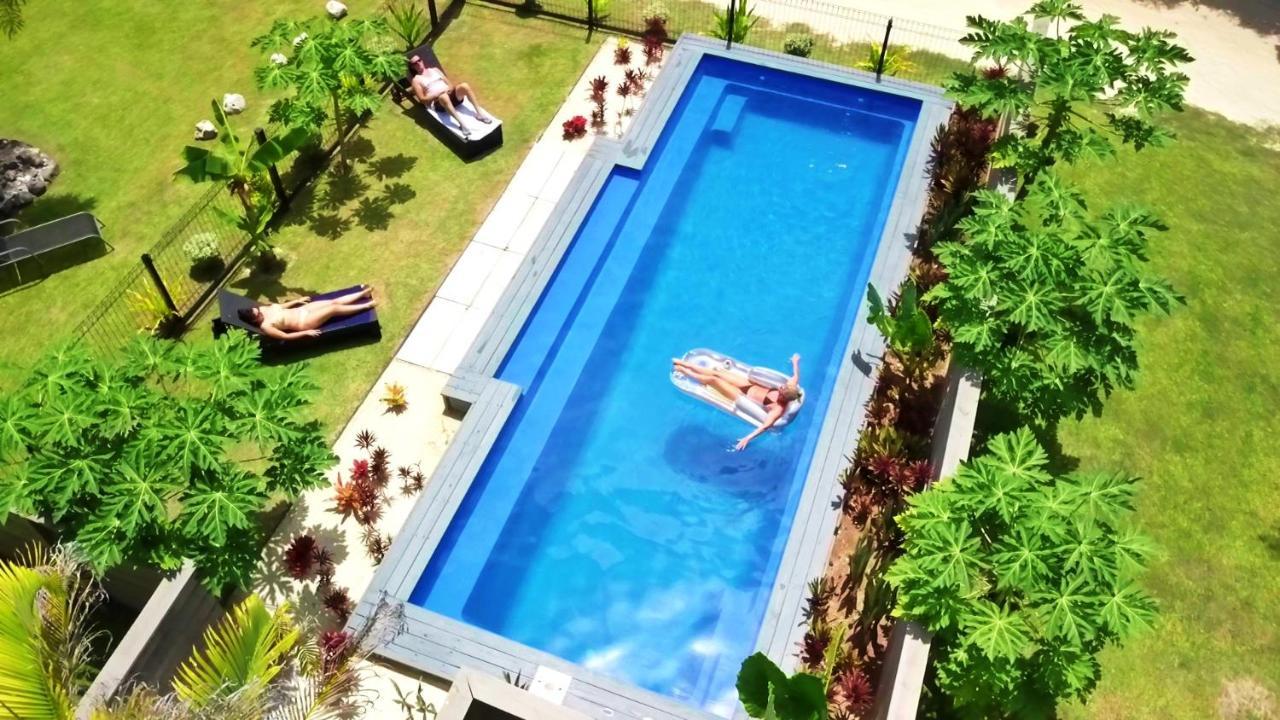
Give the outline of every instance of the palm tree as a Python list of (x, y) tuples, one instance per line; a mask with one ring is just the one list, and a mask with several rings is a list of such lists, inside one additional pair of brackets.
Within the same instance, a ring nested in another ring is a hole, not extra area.
[(102, 599), (102, 593), (71, 553), (61, 549), (32, 551), (20, 562), (0, 561), (0, 718), (28, 720), (72, 720), (77, 703), (90, 678), (90, 653), (95, 634), (89, 629), (88, 615)]
[[(237, 605), (223, 620), (206, 631), (202, 645), (179, 667), (170, 695), (145, 685), (135, 685), (124, 695), (93, 710), (92, 720), (209, 720), (234, 717), (240, 720), (326, 720), (352, 717), (364, 704), (362, 663), (374, 646), (399, 629), (399, 613), (384, 605), (360, 633), (333, 631), (305, 640), (288, 603), (271, 610), (254, 594)], [(82, 563), (66, 548), (33, 553), (21, 562), (0, 562), (0, 720), (73, 720), (82, 694), (91, 679), (90, 650), (96, 636), (88, 617), (104, 596)]]

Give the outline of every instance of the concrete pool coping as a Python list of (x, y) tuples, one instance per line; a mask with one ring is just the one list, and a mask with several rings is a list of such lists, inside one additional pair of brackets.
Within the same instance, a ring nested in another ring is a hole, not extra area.
[[(404, 603), (405, 632), (377, 652), (387, 659), (448, 679), (465, 666), (496, 674), (533, 676), (540, 665), (572, 676), (564, 704), (596, 717), (661, 718), (712, 718), (709, 713), (409, 603), (408, 598), (518, 399), (522, 388), (493, 377), (559, 263), (609, 173), (618, 165), (638, 169), (644, 164), (700, 59), (707, 54), (754, 62), (772, 68), (903, 95), (921, 101), (921, 109), (869, 278), (879, 288), (896, 288), (907, 273), (912, 237), (927, 201), (927, 161), (930, 141), (952, 109), (938, 88), (898, 80), (878, 84), (868, 73), (744, 47), (725, 51), (721, 42), (685, 35), (672, 51), (623, 141), (598, 139), (573, 177), (497, 305), (444, 389), (447, 404), (466, 413), (454, 438), (351, 620), (354, 626), (382, 599)], [(862, 411), (872, 388), (884, 340), (866, 323), (863, 299), (805, 482), (755, 647), (789, 668), (795, 664), (793, 651), (803, 634), (802, 614), (808, 580), (822, 572), (839, 514), (833, 503), (839, 492), (839, 475), (862, 420)]]

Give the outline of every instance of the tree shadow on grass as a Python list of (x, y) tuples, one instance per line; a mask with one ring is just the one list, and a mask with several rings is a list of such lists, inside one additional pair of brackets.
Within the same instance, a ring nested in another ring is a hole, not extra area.
[(258, 299), (264, 302), (276, 302), (286, 298), (309, 296), (322, 292), (313, 289), (300, 286), (289, 286), (284, 281), (283, 275), (275, 275), (251, 271), (250, 273), (230, 282), (229, 286), (247, 297)]
[(1274, 0), (1138, 0), (1141, 4), (1166, 9), (1173, 9), (1187, 4), (1197, 8), (1204, 7), (1221, 11), (1231, 16), (1242, 26), (1263, 35), (1271, 35), (1280, 34), (1280, 14), (1277, 10)]
[(1047, 470), (1056, 475), (1066, 474), (1077, 470), (1080, 465), (1080, 458), (1067, 454), (1059, 438), (1059, 425), (1055, 424), (1045, 428), (1038, 428), (1033, 424), (1023, 421), (1014, 409), (984, 393), (981, 399), (976, 420), (970, 458), (978, 455), (994, 435), (1012, 432), (1023, 426), (1029, 427), (1033, 432), (1037, 441), (1045, 451), (1048, 457)]
[(341, 152), (341, 160), (335, 158), (334, 167), (296, 200), (287, 225), (305, 226), (314, 234), (329, 240), (337, 240), (356, 227), (372, 232), (386, 230), (394, 219), (394, 208), (414, 198), (417, 194), (410, 186), (397, 180), (413, 169), (417, 161), (415, 157), (399, 154), (378, 157), (373, 143), (366, 138), (357, 136), (350, 139)]
[(76, 213), (93, 211), (97, 205), (96, 197), (70, 192), (51, 192), (36, 199), (30, 206), (19, 213), (19, 218), (24, 227), (30, 227), (62, 218)]

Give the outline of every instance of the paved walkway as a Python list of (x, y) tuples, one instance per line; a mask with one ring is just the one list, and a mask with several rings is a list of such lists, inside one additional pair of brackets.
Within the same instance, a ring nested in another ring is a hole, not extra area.
[[(1119, 17), (1123, 26), (1130, 29), (1149, 27), (1172, 30), (1197, 60), (1185, 69), (1191, 80), (1186, 97), (1191, 104), (1222, 114), (1229, 119), (1257, 126), (1280, 126), (1280, 34), (1280, 3), (1275, 0), (1235, 0), (1236, 5), (1250, 12), (1250, 26), (1241, 23), (1234, 14), (1213, 8), (1214, 0), (1198, 3), (1191, 0), (1081, 0), (1091, 18), (1106, 13)], [(1032, 0), (910, 0), (820, 0), (815, 9), (823, 4), (865, 11), (963, 31), (966, 15), (982, 15), (992, 18), (1010, 18), (1028, 9)], [(801, 21), (820, 28), (823, 15), (820, 11), (798, 11), (793, 7), (784, 7), (788, 0), (753, 0), (753, 5), (762, 16), (782, 22)], [(969, 57), (963, 46), (943, 44), (935, 49), (962, 57)], [(1270, 23), (1256, 20), (1267, 17), (1274, 18)], [(837, 38), (864, 41), (870, 38)]]

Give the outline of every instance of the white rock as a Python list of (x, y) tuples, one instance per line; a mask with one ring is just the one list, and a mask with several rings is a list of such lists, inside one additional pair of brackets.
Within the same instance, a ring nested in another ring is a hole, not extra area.
[(292, 44), (295, 48), (298, 46), (308, 38), (308, 34), (306, 32), (302, 32), (292, 40)]
[(216, 128), (212, 122), (208, 120), (202, 120), (197, 123), (195, 127), (194, 139), (199, 140), (210, 140), (216, 137), (218, 133)]
[(243, 95), (232, 93), (224, 94), (222, 105), (225, 112), (230, 115), (234, 115), (243, 112), (246, 107), (246, 101)]
[(289, 60), (288, 57), (281, 53), (272, 53), (269, 59), (271, 63), (282, 66), (288, 64)]
[(346, 5), (338, 0), (328, 0), (325, 5), (325, 8), (329, 15), (335, 19), (339, 19), (343, 17), (347, 14), (348, 9)]

